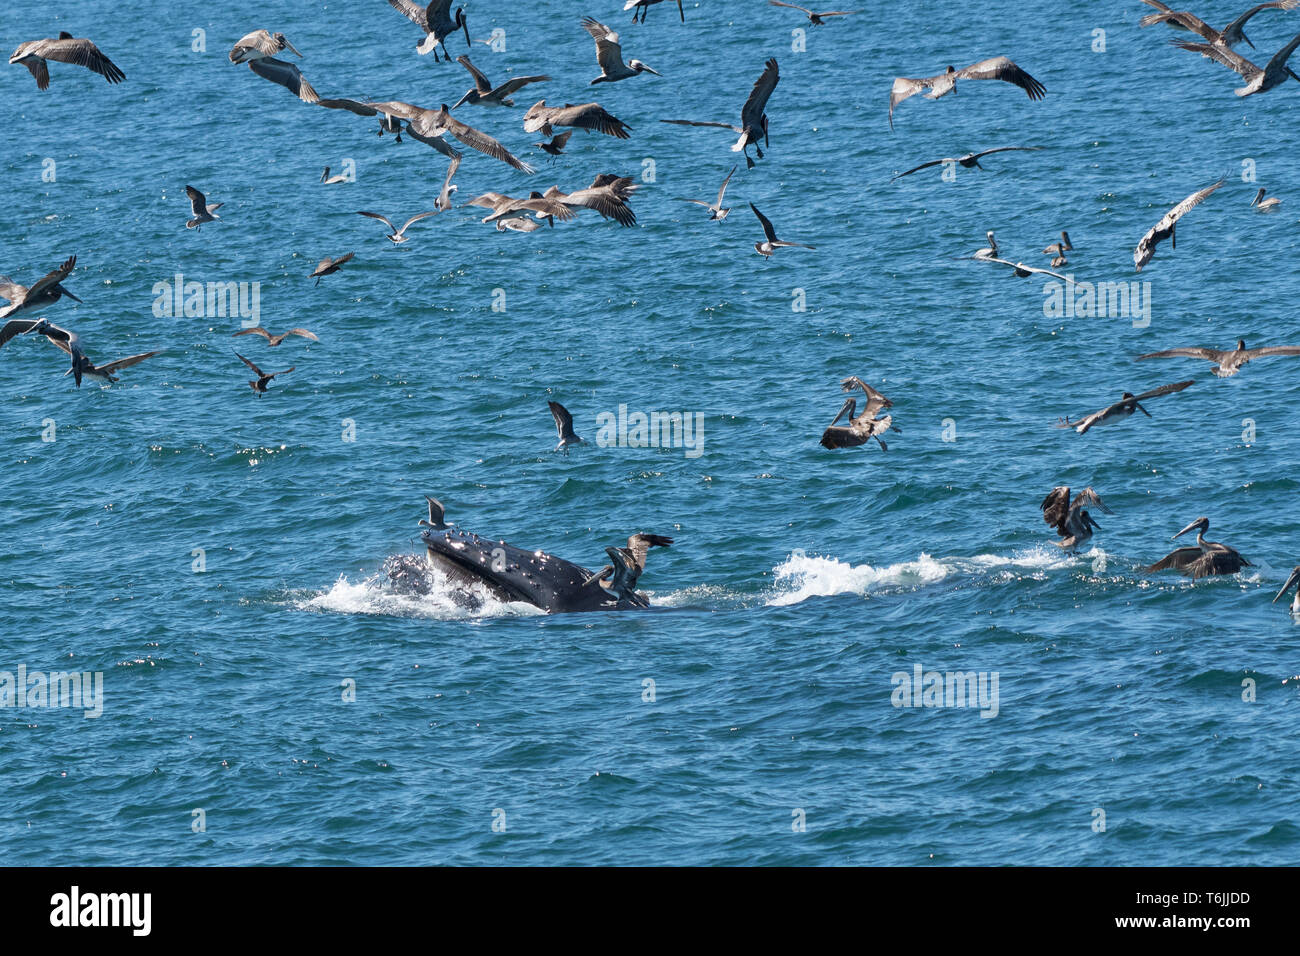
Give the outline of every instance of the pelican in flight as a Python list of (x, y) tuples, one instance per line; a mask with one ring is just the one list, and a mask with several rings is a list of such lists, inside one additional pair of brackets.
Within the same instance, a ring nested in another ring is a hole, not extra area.
[(605, 110), (596, 102), (576, 105), (567, 104), (563, 107), (547, 107), (543, 100), (531, 106), (524, 116), (524, 128), (526, 132), (540, 132), (545, 136), (553, 136), (553, 127), (573, 127), (594, 131), (622, 139), (629, 138), (629, 126)]
[[(855, 398), (850, 396), (822, 435), (820, 444), (827, 449), (854, 447), (867, 444), (874, 438), (880, 445), (883, 451), (887, 451), (887, 445), (880, 436), (889, 429), (901, 433), (901, 429), (892, 425), (892, 416), (875, 417), (880, 410), (893, 407), (890, 400), (856, 376), (851, 376), (841, 382), (842, 391), (850, 392), (859, 387), (864, 393), (867, 401), (862, 415), (857, 415)], [(842, 427), (837, 423), (846, 416), (849, 423)]]
[(416, 524), (436, 530), (442, 530), (448, 527), (445, 521), (445, 508), (439, 500), (431, 496), (425, 495), (428, 506), (428, 519), (420, 519)]
[(554, 450), (563, 449), (567, 452), (568, 445), (585, 444), (585, 440), (579, 437), (574, 430), (572, 414), (560, 403), (553, 401), (548, 401), (548, 406), (551, 412), (556, 427), (559, 440)]
[(1196, 32), (1210, 42), (1229, 48), (1245, 41), (1253, 50), (1255, 46), (1244, 33), (1244, 25), (1257, 14), (1267, 9), (1290, 10), (1300, 5), (1300, 0), (1273, 0), (1252, 7), (1229, 24), (1221, 31), (1216, 31), (1203, 21), (1188, 12), (1174, 10), (1158, 0), (1141, 0), (1161, 12), (1143, 16), (1139, 21), (1141, 28), (1164, 22), (1175, 29)]
[(509, 218), (501, 219), (496, 222), (496, 231), (503, 231), (507, 230), (528, 233), (542, 228), (542, 223), (536, 219), (525, 216), (516, 215)]
[(1274, 355), (1287, 356), (1300, 356), (1300, 347), (1286, 346), (1276, 346), (1247, 349), (1243, 338), (1239, 339), (1234, 350), (1219, 350), (1203, 347), (1193, 347), (1177, 348), (1140, 355), (1136, 360), (1179, 357), (1195, 358), (1207, 360), (1215, 364), (1212, 370), (1217, 377), (1230, 377), (1236, 375), (1242, 366), (1257, 358)]
[(119, 381), (116, 372), (132, 366), (158, 354), (162, 350), (154, 350), (99, 365), (94, 364), (79, 350), (74, 351), (71, 342), (52, 336), (49, 340), (72, 357), (72, 366), (63, 375), (73, 374), (76, 385), (79, 389), (83, 377), (89, 377), (112, 383)]
[(574, 212), (566, 205), (557, 199), (546, 197), (536, 192), (524, 199), (518, 199), (496, 192), (488, 192), (468, 201), (464, 206), (475, 206), (491, 210), (488, 216), (481, 220), (484, 224), (508, 218), (513, 218), (521, 214), (533, 214), (539, 219), (547, 219), (552, 226), (555, 217), (565, 222), (574, 218)]
[(765, 241), (753, 243), (755, 250), (766, 259), (770, 259), (776, 249), (783, 247), (797, 247), (815, 251), (815, 247), (799, 243), (779, 240), (776, 235), (772, 223), (750, 202), (749, 206), (762, 225), (765, 236)]
[(0, 309), (0, 319), (4, 319), (32, 309), (40, 309), (53, 304), (65, 295), (78, 303), (83, 302), (61, 284), (68, 277), (75, 267), (77, 256), (73, 255), (63, 262), (60, 266), (37, 281), (30, 288), (14, 282), (7, 276), (0, 276), (0, 298), (8, 301), (9, 305)]
[[(640, 16), (640, 22), (644, 23), (649, 6), (664, 2), (664, 0), (627, 0), (622, 10), (634, 10), (633, 23), (637, 22), (638, 13)], [(680, 20), (684, 23), (684, 11), (682, 5), (682, 0), (676, 0), (679, 11)]]
[(10, 64), (22, 64), (34, 75), (39, 90), (47, 90), (49, 85), (48, 60), (79, 65), (103, 76), (111, 85), (125, 80), (125, 74), (103, 54), (91, 40), (84, 38), (75, 38), (66, 32), (61, 32), (57, 38), (31, 41), (21, 43), (8, 60)]
[(748, 147), (754, 145), (758, 159), (763, 159), (763, 151), (758, 145), (760, 140), (767, 146), (769, 123), (765, 111), (767, 103), (779, 81), (779, 70), (777, 60), (773, 57), (767, 61), (763, 72), (755, 83), (741, 111), (741, 126), (724, 123), (681, 120), (661, 120), (661, 122), (679, 125), (725, 128), (740, 133), (740, 138), (732, 148), (732, 152), (744, 152), (748, 168), (753, 168), (755, 164), (748, 154)]
[(658, 76), (663, 76), (638, 59), (632, 59), (625, 63), (622, 56), (618, 33), (591, 17), (584, 17), (581, 23), (583, 27), (595, 41), (597, 60), (602, 71), (601, 75), (591, 81), (590, 85), (605, 82), (613, 82), (633, 77), (645, 72)]
[(253, 372), (257, 376), (257, 380), (250, 380), (248, 384), (255, 392), (259, 398), (268, 391), (268, 386), (272, 379), (278, 375), (287, 374), (295, 370), (296, 366), (279, 372), (265, 373), (261, 370), (250, 360), (236, 352), (236, 354)]
[(1035, 274), (1045, 274), (1067, 282), (1067, 277), (1047, 269), (1027, 265), (1022, 262), (1014, 262), (991, 255), (980, 255), (989, 251), (982, 249), (972, 256), (968, 258), (980, 261), (993, 263), (1012, 268), (1012, 274), (1017, 277), (1028, 277)]
[(324, 169), (319, 181), (327, 185), (334, 184), (344, 183), (348, 181), (346, 174), (337, 174), (333, 176), (330, 175), (331, 167), (327, 165)]
[(1266, 189), (1262, 186), (1249, 204), (1260, 212), (1273, 212), (1277, 210), (1281, 203), (1280, 199), (1276, 197), (1270, 197), (1265, 200)]
[(259, 76), (286, 88), (304, 102), (310, 104), (318, 104), (320, 97), (295, 65), (270, 57), (264, 57), (247, 61), (250, 70)]
[(401, 142), (402, 123), (400, 118), (379, 108), (390, 104), (372, 104), (347, 98), (324, 98), (317, 101), (315, 105), (330, 109), (340, 109), (364, 116), (379, 116), (380, 127), (377, 135), (382, 138), (385, 133), (395, 134), (397, 143)]
[(300, 58), (302, 54), (288, 41), (283, 33), (277, 32), (273, 34), (261, 29), (249, 33), (236, 42), (229, 55), (230, 62), (238, 64), (273, 57), (287, 48)]
[(494, 88), (485, 75), (474, 66), (467, 55), (459, 55), (457, 60), (470, 74), (475, 86), (464, 94), (452, 108), (453, 110), (463, 104), (512, 107), (516, 104), (509, 96), (528, 84), (551, 80), (550, 76), (543, 75), (514, 77)]
[(72, 363), (69, 371), (74, 374), (77, 385), (79, 388), (83, 371), (88, 361), (81, 350), (79, 337), (76, 333), (54, 325), (43, 318), (35, 319), (9, 319), (0, 329), (0, 347), (17, 335), (24, 334), (44, 335), (50, 342), (71, 355)]
[(815, 12), (805, 7), (779, 0), (769, 0), (771, 6), (790, 8), (802, 11), (808, 17), (811, 26), (824, 25), (824, 18), (831, 17), (853, 15), (860, 11), (835, 11)]
[(613, 219), (626, 228), (636, 225), (636, 217), (627, 202), (639, 187), (630, 177), (619, 177), (612, 174), (599, 174), (588, 188), (565, 194), (555, 185), (542, 194), (544, 199), (560, 201), (570, 208), (584, 208), (593, 210), (606, 219)]
[(532, 166), (518, 159), (500, 142), (487, 134), (454, 118), (445, 103), (438, 110), (424, 109), (401, 103), (387, 103), (388, 107), (406, 108), (395, 115), (407, 114), (403, 118), (407, 119), (407, 131), (420, 140), (431, 145), (449, 134), (462, 143), (529, 175), (535, 172)]
[[(604, 549), (612, 562), (610, 568), (611, 576), (608, 584), (601, 584), (621, 597), (631, 600), (637, 598), (636, 585), (645, 568), (648, 551), (654, 547), (670, 547), (674, 538), (655, 534), (638, 533), (628, 538), (625, 549), (611, 546)], [(607, 573), (603, 570), (593, 577), (601, 578)]]
[(1073, 250), (1073, 247), (1067, 232), (1063, 230), (1060, 234), (1061, 238), (1059, 242), (1051, 244), (1043, 249), (1043, 254), (1052, 255), (1062, 257), (1065, 252)]
[(1300, 34), (1297, 35), (1269, 59), (1265, 67), (1261, 68), (1225, 46), (1211, 42), (1183, 42), (1175, 44), (1181, 48), (1199, 53), (1239, 74), (1245, 82), (1234, 90), (1237, 96), (1242, 97), (1266, 92), (1282, 84), (1288, 79), (1300, 79), (1286, 64), (1300, 42)]
[(1285, 584), (1275, 597), (1272, 603), (1276, 603), (1281, 598), (1293, 587), (1298, 587), (1290, 609), (1293, 614), (1300, 615), (1300, 573), (1300, 566), (1296, 566), (1292, 571)]
[(889, 116), (891, 131), (893, 127), (892, 118), (894, 110), (901, 102), (918, 93), (928, 90), (925, 94), (926, 98), (937, 99), (956, 91), (956, 80), (1000, 80), (1012, 83), (1025, 90), (1032, 101), (1042, 99), (1045, 94), (1045, 87), (1007, 57), (1001, 56), (984, 60), (960, 70), (949, 65), (944, 73), (931, 77), (917, 79), (900, 77), (894, 80), (890, 96)]
[(201, 228), (202, 224), (222, 219), (214, 213), (225, 203), (208, 204), (203, 193), (191, 186), (185, 185), (185, 192), (191, 202), (193, 218), (186, 222), (186, 227), (197, 230)]
[(319, 342), (318, 336), (304, 328), (294, 328), (278, 335), (274, 335), (264, 328), (259, 326), (240, 330), (233, 334), (232, 337), (250, 334), (257, 334), (266, 338), (269, 347), (278, 347), (288, 336), (295, 335)]
[(1174, 569), (1196, 580), (1205, 576), (1234, 574), (1253, 565), (1234, 549), (1225, 544), (1207, 541), (1204, 536), (1209, 529), (1209, 518), (1201, 517), (1173, 536), (1174, 540), (1193, 530), (1198, 530), (1197, 547), (1186, 547), (1177, 549), (1158, 562), (1145, 569), (1149, 572), (1156, 572), (1168, 569)]
[(1060, 540), (1056, 544), (1064, 550), (1073, 551), (1093, 536), (1093, 529), (1100, 530), (1100, 525), (1096, 523), (1087, 509), (1087, 505), (1094, 505), (1107, 514), (1113, 514), (1091, 487), (1084, 488), (1071, 502), (1069, 486), (1057, 486), (1047, 495), (1040, 506), (1045, 522), (1056, 529)]
[(553, 136), (549, 142), (539, 142), (532, 144), (541, 149), (553, 158), (563, 155), (565, 147), (574, 130), (570, 129), (562, 133)]
[(1142, 237), (1134, 251), (1134, 263), (1138, 273), (1153, 258), (1157, 245), (1166, 238), (1171, 239), (1171, 248), (1176, 249), (1176, 225), (1181, 217), (1200, 204), (1214, 192), (1225, 184), (1221, 178), (1219, 181), (1189, 196), (1166, 213), (1159, 222)]
[(968, 153), (959, 157), (949, 157), (927, 162), (901, 173), (897, 173), (891, 178), (890, 182), (921, 170), (938, 165), (951, 164), (956, 164), (966, 168), (973, 168), (985, 169), (979, 162), (980, 158), (987, 155), (1007, 151), (1033, 151), (1041, 149), (1041, 147), (1001, 147), (984, 150), (976, 153)]
[(435, 210), (419, 213), (412, 217), (399, 229), (386, 217), (378, 213), (367, 211), (358, 211), (358, 214), (378, 220), (386, 224), (392, 232), (386, 236), (396, 245), (410, 240), (404, 233), (412, 224), (420, 220), (437, 214), (439, 210)]
[(389, 0), (390, 5), (422, 29), (426, 35), (417, 47), (419, 54), (434, 53), (436, 62), (439, 58), (437, 48), (441, 43), (446, 57), (445, 39), (459, 29), (463, 29), (468, 48), (472, 48), (464, 8), (458, 7), (453, 18), (451, 14), (452, 0), (434, 0), (423, 7), (411, 0)]
[[(319, 285), (324, 276), (335, 273), (346, 263), (354, 258), (355, 252), (350, 252), (337, 258), (324, 257), (309, 276), (316, 278), (315, 287)], [(301, 332), (305, 330), (291, 330)]]
[(1124, 393), (1120, 401), (1101, 410), (1072, 421), (1067, 417), (1058, 421), (1056, 428), (1073, 428), (1080, 434), (1084, 434), (1093, 427), (1125, 419), (1139, 410), (1148, 417), (1152, 417), (1140, 403), (1146, 400), (1181, 391), (1194, 384), (1194, 380), (1189, 380), (1159, 387), (1136, 396), (1128, 392)]
[(722, 207), (724, 196), (731, 178), (738, 167), (734, 165), (720, 187), (716, 200), (711, 204), (702, 200), (680, 197), (674, 197), (679, 201), (684, 201), (702, 206), (710, 210), (710, 221), (724, 221), (731, 209)]

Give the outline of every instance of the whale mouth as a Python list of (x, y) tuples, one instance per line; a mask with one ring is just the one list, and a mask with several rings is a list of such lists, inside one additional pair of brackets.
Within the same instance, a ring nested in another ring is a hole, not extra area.
[[(497, 555), (493, 551), (493, 543), (471, 534), (447, 529), (425, 531), (421, 534), (431, 565), (444, 573), (453, 584), (465, 587), (480, 583), (499, 600), (510, 602), (520, 601), (536, 605), (535, 597), (513, 581), (506, 561), (504, 549), (497, 545)], [(500, 564), (494, 568), (494, 561)]]

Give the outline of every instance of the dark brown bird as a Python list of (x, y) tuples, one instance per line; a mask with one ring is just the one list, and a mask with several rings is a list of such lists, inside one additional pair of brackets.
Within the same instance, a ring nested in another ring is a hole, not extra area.
[(236, 352), (235, 354), (258, 376), (256, 380), (250, 380), (248, 384), (257, 394), (259, 398), (268, 391), (268, 387), (271, 380), (278, 375), (287, 374), (295, 370), (296, 366), (279, 372), (265, 373), (261, 370), (250, 360)]
[(1206, 576), (1234, 574), (1253, 565), (1233, 548), (1224, 544), (1207, 541), (1203, 536), (1209, 529), (1209, 519), (1202, 516), (1172, 537), (1176, 539), (1193, 530), (1198, 530), (1197, 547), (1179, 548), (1146, 569), (1150, 573), (1172, 568), (1195, 579)]
[(317, 281), (314, 285), (319, 286), (322, 277), (339, 271), (342, 265), (348, 262), (354, 257), (355, 253), (351, 252), (337, 258), (333, 258), (327, 257), (323, 258), (309, 277), (315, 277)]
[(306, 329), (300, 328), (294, 328), (278, 335), (273, 335), (263, 328), (259, 326), (238, 331), (232, 334), (233, 337), (249, 334), (259, 334), (266, 338), (270, 347), (279, 346), (289, 335), (297, 335), (315, 341), (319, 341), (318, 336)]
[(125, 80), (125, 74), (88, 39), (72, 37), (68, 32), (61, 32), (57, 38), (23, 42), (9, 58), (9, 64), (22, 64), (33, 74), (40, 90), (48, 90), (49, 82), (47, 60), (79, 65), (103, 76), (111, 85)]

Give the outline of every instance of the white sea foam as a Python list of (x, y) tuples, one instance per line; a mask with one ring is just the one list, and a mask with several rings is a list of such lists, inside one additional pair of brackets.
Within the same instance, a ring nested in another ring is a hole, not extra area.
[(452, 620), (537, 615), (546, 613), (540, 609), (524, 602), (501, 602), (479, 585), (467, 590), (479, 601), (477, 607), (467, 607), (463, 601), (458, 602), (453, 596), (456, 592), (441, 575), (431, 571), (429, 594), (420, 594), (396, 591), (381, 573), (359, 582), (352, 582), (342, 575), (327, 591), (298, 602), (300, 609), (346, 614), (360, 614)]

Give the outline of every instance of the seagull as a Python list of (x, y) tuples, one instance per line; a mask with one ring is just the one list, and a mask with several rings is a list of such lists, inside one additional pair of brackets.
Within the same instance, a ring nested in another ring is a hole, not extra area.
[(65, 295), (79, 303), (83, 301), (60, 284), (71, 274), (75, 266), (77, 256), (73, 255), (63, 262), (60, 266), (37, 281), (30, 288), (14, 282), (7, 276), (0, 276), (0, 299), (7, 300), (10, 304), (0, 310), (0, 320), (27, 310), (42, 308), (53, 304)]
[(272, 34), (263, 29), (249, 33), (236, 42), (229, 55), (230, 63), (246, 63), (254, 60), (270, 58), (287, 48), (301, 59), (302, 55), (287, 39), (284, 34), (279, 32)]
[(204, 194), (191, 186), (185, 185), (186, 196), (191, 200), (193, 218), (186, 222), (186, 227), (198, 230), (204, 223), (220, 220), (219, 216), (215, 215), (215, 210), (221, 207), (224, 203), (207, 204)]
[(445, 515), (445, 508), (439, 500), (431, 496), (425, 495), (428, 505), (428, 519), (420, 519), (416, 524), (436, 530), (443, 530), (448, 527), (444, 519)]
[(535, 193), (528, 198), (518, 199), (495, 192), (488, 192), (468, 201), (464, 206), (474, 206), (493, 210), (490, 214), (480, 221), (490, 223), (522, 213), (534, 213), (538, 219), (545, 218), (549, 220), (556, 218), (565, 221), (575, 218), (573, 211), (561, 201)]
[(1134, 263), (1138, 273), (1151, 260), (1159, 243), (1166, 238), (1171, 238), (1171, 248), (1176, 249), (1176, 224), (1181, 217), (1200, 204), (1210, 195), (1225, 184), (1222, 178), (1217, 182), (1189, 196), (1166, 213), (1158, 223), (1142, 237), (1134, 251)]
[(1153, 398), (1180, 391), (1194, 384), (1194, 380), (1189, 380), (1159, 387), (1136, 396), (1128, 392), (1123, 393), (1121, 401), (1072, 422), (1068, 417), (1058, 421), (1056, 428), (1073, 428), (1081, 435), (1095, 426), (1106, 424), (1126, 418), (1138, 410), (1151, 417), (1140, 402)]
[(515, 77), (494, 88), (486, 76), (474, 66), (467, 55), (459, 55), (457, 60), (470, 74), (475, 84), (474, 88), (466, 92), (452, 108), (453, 110), (463, 104), (512, 107), (516, 104), (509, 96), (528, 84), (552, 80), (548, 75)]
[(584, 28), (595, 41), (597, 59), (603, 74), (591, 81), (590, 85), (603, 82), (613, 82), (636, 76), (644, 72), (659, 76), (663, 76), (638, 59), (631, 59), (625, 64), (622, 57), (619, 34), (591, 17), (586, 17), (580, 22)]
[(758, 144), (760, 139), (768, 145), (768, 118), (765, 112), (767, 102), (779, 81), (779, 68), (775, 57), (767, 60), (763, 72), (755, 83), (742, 109), (740, 127), (725, 123), (682, 120), (660, 120), (665, 123), (702, 127), (714, 127), (730, 129), (741, 134), (740, 138), (732, 148), (732, 152), (744, 152), (748, 168), (753, 168), (755, 164), (749, 157), (747, 150), (750, 145), (755, 146), (757, 157), (762, 160), (764, 154)]
[(1062, 239), (1058, 242), (1050, 245), (1043, 249), (1043, 254), (1047, 254), (1062, 257), (1065, 252), (1074, 250), (1067, 232), (1063, 230), (1060, 234)]
[[(1293, 569), (1282, 588), (1275, 597), (1272, 603), (1275, 603), (1286, 594), (1288, 590), (1300, 584), (1300, 565)], [(1298, 587), (1290, 609), (1293, 614), (1300, 615), (1300, 587)]]
[[(869, 443), (872, 438), (876, 439), (883, 450), (887, 451), (887, 445), (880, 436), (889, 429), (902, 433), (900, 429), (892, 425), (892, 416), (886, 415), (878, 419), (876, 415), (881, 409), (893, 407), (890, 400), (856, 376), (851, 376), (841, 382), (842, 391), (848, 392), (860, 387), (866, 396), (866, 406), (861, 416), (856, 414), (856, 398), (848, 398), (837, 415), (821, 437), (820, 444), (827, 449), (855, 447)], [(838, 422), (847, 415), (848, 426), (838, 426)]]
[(458, 170), (461, 162), (461, 157), (457, 156), (452, 159), (441, 191), (434, 201), (435, 208), (440, 212), (449, 210), (452, 205), (451, 195), (459, 189), (452, 181)]
[(541, 149), (552, 157), (558, 157), (564, 153), (564, 149), (570, 137), (572, 136), (573, 130), (569, 129), (563, 133), (553, 136), (549, 142), (540, 142), (532, 144)]
[(924, 163), (904, 172), (895, 174), (890, 182), (929, 167), (944, 164), (957, 164), (965, 168), (985, 168), (977, 161), (982, 157), (990, 154), (1007, 151), (1033, 151), (1041, 149), (1041, 147), (1002, 147), (989, 149), (976, 153), (968, 153), (960, 157), (949, 157)]
[(525, 216), (515, 216), (509, 218), (497, 220), (496, 225), (497, 231), (504, 231), (508, 230), (528, 233), (542, 228), (542, 223), (536, 219)]
[(453, 19), (450, 12), (452, 0), (434, 0), (423, 7), (410, 0), (389, 0), (390, 5), (404, 15), (422, 29), (426, 35), (417, 47), (418, 52), (423, 55), (433, 52), (438, 62), (437, 46), (441, 43), (446, 53), (444, 40), (459, 28), (463, 28), (468, 48), (472, 48), (464, 8), (458, 7)]
[(1276, 346), (1247, 349), (1244, 340), (1239, 339), (1234, 350), (1218, 350), (1202, 347), (1177, 348), (1140, 355), (1136, 360), (1155, 358), (1184, 357), (1203, 359), (1215, 363), (1212, 372), (1219, 377), (1230, 377), (1236, 375), (1240, 368), (1254, 359), (1270, 355), (1291, 356), (1300, 356), (1300, 347), (1286, 346)]
[(895, 79), (891, 89), (889, 115), (891, 131), (893, 127), (892, 115), (895, 108), (906, 99), (927, 89), (926, 98), (937, 99), (956, 90), (956, 81), (965, 79), (980, 80), (990, 79), (1010, 82), (1025, 90), (1032, 101), (1042, 99), (1045, 94), (1045, 87), (1007, 57), (1001, 56), (984, 60), (957, 71), (951, 64), (944, 73), (933, 77), (914, 79), (900, 77)]
[(1243, 42), (1254, 48), (1254, 44), (1244, 34), (1244, 25), (1257, 14), (1267, 9), (1291, 10), (1300, 4), (1300, 0), (1273, 0), (1252, 7), (1220, 31), (1215, 31), (1203, 21), (1184, 11), (1175, 11), (1158, 0), (1141, 0), (1161, 12), (1144, 16), (1139, 21), (1140, 26), (1145, 27), (1163, 22), (1176, 29), (1195, 31), (1208, 40), (1229, 48)]
[(1150, 573), (1168, 569), (1175, 569), (1195, 580), (1205, 576), (1234, 574), (1253, 565), (1234, 549), (1224, 544), (1207, 541), (1203, 536), (1209, 529), (1209, 518), (1201, 517), (1173, 536), (1174, 540), (1193, 530), (1198, 530), (1197, 547), (1187, 547), (1177, 549), (1158, 562), (1145, 569)]
[(700, 205), (710, 210), (710, 221), (724, 221), (731, 208), (722, 208), (723, 199), (729, 183), (738, 166), (733, 166), (721, 185), (715, 202), (711, 204), (701, 200), (681, 197), (674, 197), (679, 201), (683, 201)]
[(338, 174), (330, 177), (330, 166), (326, 166), (319, 180), (325, 184), (333, 184), (344, 183), (348, 181), (346, 174)]
[(420, 213), (408, 219), (401, 229), (397, 229), (391, 221), (378, 213), (366, 211), (358, 211), (358, 214), (382, 221), (393, 231), (387, 236), (393, 243), (398, 244), (409, 241), (409, 237), (405, 236), (406, 230), (414, 223), (420, 220), (437, 214), (438, 210), (434, 210)]
[(801, 6), (776, 0), (769, 0), (771, 6), (791, 8), (799, 10), (806, 14), (812, 26), (823, 25), (823, 18), (837, 16), (854, 15), (860, 11), (838, 11), (816, 12)]
[(342, 265), (354, 258), (355, 253), (351, 252), (337, 258), (324, 257), (309, 277), (316, 277), (315, 285), (318, 286), (324, 276), (338, 272)]
[(320, 98), (314, 89), (294, 64), (268, 57), (247, 61), (250, 70), (259, 76), (286, 88), (304, 102), (310, 104), (317, 104)]
[(1225, 46), (1211, 42), (1182, 42), (1175, 44), (1180, 48), (1196, 52), (1225, 66), (1242, 76), (1245, 84), (1234, 89), (1235, 94), (1240, 97), (1266, 92), (1282, 84), (1289, 78), (1300, 79), (1287, 65), (1287, 61), (1300, 43), (1299, 33), (1288, 44), (1283, 47), (1261, 68)]
[(259, 398), (268, 391), (268, 387), (271, 380), (278, 375), (287, 374), (295, 370), (296, 366), (279, 372), (265, 373), (261, 370), (250, 360), (236, 352), (235, 354), (259, 377), (255, 380), (250, 380), (248, 384), (257, 394)]
[(573, 417), (563, 405), (554, 401), (548, 401), (548, 406), (552, 414), (557, 431), (559, 441), (554, 450), (564, 449), (567, 453), (568, 445), (585, 444), (585, 440), (576, 435), (573, 425)]
[(618, 177), (611, 174), (599, 174), (588, 188), (565, 194), (554, 185), (543, 194), (543, 198), (557, 200), (572, 208), (586, 208), (595, 211), (605, 219), (613, 219), (623, 226), (630, 227), (636, 224), (636, 217), (627, 202), (639, 187), (630, 177)]
[(754, 243), (754, 247), (759, 254), (769, 260), (777, 248), (786, 247), (797, 247), (812, 250), (816, 248), (808, 245), (780, 240), (776, 237), (774, 229), (770, 221), (750, 202), (749, 206), (760, 222), (765, 234), (765, 241)]
[(629, 139), (628, 126), (595, 102), (577, 105), (567, 104), (563, 107), (548, 107), (543, 99), (531, 107), (524, 115), (524, 131), (529, 132), (540, 132), (545, 136), (553, 136), (553, 127), (559, 126), (580, 128), (605, 134), (621, 139)]
[(1047, 269), (1027, 265), (1022, 262), (1013, 262), (990, 255), (981, 255), (989, 250), (979, 250), (976, 254), (968, 258), (993, 263), (1009, 267), (1013, 270), (1013, 275), (1017, 277), (1028, 277), (1034, 274), (1045, 274), (1064, 281), (1068, 281), (1067, 277)]
[(61, 32), (57, 38), (22, 42), (9, 59), (9, 64), (22, 64), (32, 73), (40, 90), (48, 90), (49, 82), (47, 60), (79, 65), (103, 76), (111, 85), (125, 80), (125, 74), (105, 56), (90, 39), (75, 38), (66, 32)]
[[(640, 22), (644, 23), (649, 6), (665, 1), (663, 0), (626, 0), (624, 7), (624, 12), (630, 9), (634, 10), (633, 23), (637, 22), (638, 12), (640, 15)], [(682, 7), (682, 0), (676, 0), (679, 10), (680, 19), (684, 24), (684, 11)]]
[(1281, 203), (1281, 199), (1274, 197), (1264, 198), (1266, 192), (1265, 188), (1261, 187), (1255, 196), (1250, 205), (1255, 208), (1260, 212), (1275, 212)]
[(269, 347), (278, 347), (289, 335), (295, 335), (307, 338), (314, 341), (319, 341), (318, 336), (304, 328), (294, 328), (277, 335), (273, 335), (264, 328), (258, 326), (240, 330), (233, 334), (232, 337), (250, 334), (258, 334), (267, 339)]
[(1055, 528), (1061, 540), (1055, 543), (1064, 550), (1072, 551), (1091, 538), (1094, 528), (1100, 530), (1100, 526), (1093, 519), (1086, 506), (1092, 504), (1108, 514), (1113, 514), (1091, 487), (1084, 488), (1071, 502), (1069, 486), (1058, 486), (1047, 495), (1040, 506), (1046, 523)]

